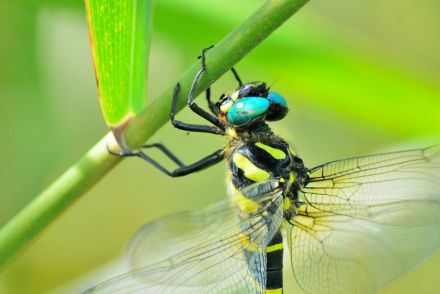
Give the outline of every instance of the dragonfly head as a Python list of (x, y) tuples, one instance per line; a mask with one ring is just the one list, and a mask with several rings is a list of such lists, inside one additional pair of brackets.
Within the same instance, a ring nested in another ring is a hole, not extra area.
[(243, 84), (240, 88), (224, 94), (220, 97), (220, 101), (216, 104), (218, 108), (219, 117), (233, 127), (239, 129), (247, 129), (266, 121), (276, 121), (285, 117), (288, 111), (287, 103), (283, 97), (277, 93), (269, 91), (269, 89), (264, 82), (253, 82), (251, 83)]

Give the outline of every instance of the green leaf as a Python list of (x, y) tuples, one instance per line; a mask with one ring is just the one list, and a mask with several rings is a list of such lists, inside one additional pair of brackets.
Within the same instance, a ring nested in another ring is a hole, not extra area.
[(86, 0), (86, 5), (90, 36), (101, 107), (106, 123), (115, 131), (122, 131), (126, 124), (144, 107), (147, 84), (147, 64), (152, 22), (153, 0)]

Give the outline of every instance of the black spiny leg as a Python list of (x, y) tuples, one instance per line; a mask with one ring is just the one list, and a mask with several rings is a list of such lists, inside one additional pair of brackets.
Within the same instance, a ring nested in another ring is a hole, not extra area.
[[(211, 97), (211, 91), (209, 86), (206, 91), (206, 97), (208, 104), (209, 107), (212, 113), (217, 116), (218, 114), (218, 108), (215, 103), (212, 102)], [(242, 82), (236, 70), (232, 66), (231, 71), (233, 74), (238, 83), (238, 87), (239, 89), (242, 85)], [(202, 56), (198, 57), (201, 58), (201, 57)]]
[(160, 143), (153, 143), (151, 144), (146, 144), (141, 146), (142, 149), (151, 148), (156, 148), (163, 152), (165, 155), (180, 167), (185, 166), (185, 165), (181, 160), (177, 158), (177, 156), (172, 153), (167, 147)]
[(226, 125), (216, 117), (207, 112), (201, 108), (195, 103), (193, 99), (195, 90), (201, 78), (205, 72), (206, 70), (205, 55), (207, 50), (211, 49), (213, 46), (210, 47), (202, 49), (201, 62), (202, 67), (201, 68), (197, 74), (192, 84), (188, 98), (188, 105), (191, 110), (197, 114), (210, 122), (219, 128), (224, 131), (226, 129)]
[(206, 99), (208, 103), (208, 105), (211, 111), (214, 115), (218, 115), (218, 108), (211, 100), (211, 92), (210, 87), (208, 87), (205, 93), (206, 93)]
[(240, 88), (243, 84), (242, 83), (242, 81), (234, 67), (232, 67), (231, 70), (234, 76), (238, 83), (238, 85)]
[(211, 166), (221, 161), (225, 156), (224, 150), (218, 150), (211, 154), (191, 164), (186, 165), (181, 161), (167, 148), (163, 144), (155, 143), (157, 144), (145, 145), (142, 147), (147, 148), (157, 148), (160, 150), (168, 157), (179, 166), (177, 169), (170, 171), (162, 165), (152, 158), (141, 151), (117, 152), (110, 150), (109, 149), (109, 153), (119, 156), (128, 157), (134, 156), (139, 157), (146, 161), (159, 170), (165, 174), (169, 176), (174, 177), (184, 176), (194, 172), (202, 170)]
[[(180, 89), (180, 84), (178, 83), (175, 88), (172, 103), (171, 111), (170, 115), (171, 119), (171, 122), (173, 126), (179, 129), (188, 131), (193, 132), (200, 132), (216, 134), (222, 135), (224, 134), (223, 130), (225, 129), (218, 126), (214, 126), (202, 125), (185, 123), (177, 120), (175, 120), (175, 115), (177, 100), (178, 93)], [(212, 116), (208, 113), (205, 113), (210, 116)], [(205, 110), (200, 109), (203, 111)]]
[[(163, 144), (155, 143), (157, 144), (144, 145), (143, 148), (157, 148), (160, 150), (174, 162), (179, 166), (177, 169), (170, 171), (142, 151), (138, 150), (132, 150), (117, 152), (110, 150), (108, 150), (111, 154), (124, 157), (139, 157), (146, 161), (167, 175), (174, 177), (183, 176), (209, 167), (221, 161), (225, 156), (225, 150), (218, 150), (211, 154), (189, 165), (186, 165), (181, 161), (168, 149)], [(180, 88), (180, 84), (179, 83), (175, 86), (170, 114), (172, 125), (179, 129), (195, 132), (203, 132), (223, 135), (226, 128), (226, 125), (217, 118), (200, 108), (193, 100), (193, 96), (199, 80), (206, 70), (205, 59), (205, 52), (213, 46), (203, 49), (201, 58), (202, 62), (202, 67), (197, 74), (192, 84), (188, 100), (188, 105), (190, 109), (200, 116), (211, 122), (214, 126), (201, 125), (184, 123), (174, 119), (176, 110), (177, 98)]]

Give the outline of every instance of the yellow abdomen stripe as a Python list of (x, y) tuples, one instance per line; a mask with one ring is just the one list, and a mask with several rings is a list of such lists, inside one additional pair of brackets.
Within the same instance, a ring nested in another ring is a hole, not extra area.
[(268, 253), (283, 249), (283, 243), (279, 243), (277, 244), (276, 244), (266, 247), (266, 252)]

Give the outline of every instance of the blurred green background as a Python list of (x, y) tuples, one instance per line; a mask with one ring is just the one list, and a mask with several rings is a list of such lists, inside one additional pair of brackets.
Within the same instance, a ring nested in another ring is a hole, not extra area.
[[(385, 150), (424, 146), (440, 140), (440, 2), (435, 0), (408, 1), (350, 0), (313, 0), (236, 66), (244, 81), (263, 80), (274, 84), (273, 89), (284, 94), (292, 111), (284, 121), (273, 124), (275, 129), (293, 144), (309, 167), (330, 160)], [(100, 112), (92, 64), (84, 6), (82, 1), (17, 1), (0, 1), (0, 131), (2, 138), (0, 157), (0, 226), (4, 224), (105, 134), (107, 130)], [(128, 239), (142, 224), (172, 212), (193, 208), (198, 209), (225, 197), (224, 166), (220, 164), (204, 172), (177, 179), (170, 179), (139, 160), (128, 159), (118, 166), (40, 236), (0, 277), (0, 293), (56, 293), (78, 289), (78, 281), (85, 281), (90, 272), (122, 255)], [(156, 2), (149, 79), (149, 99), (153, 99), (193, 63), (201, 48), (217, 42), (260, 5), (263, 1), (204, 0), (169, 0)], [(151, 139), (167, 144), (187, 163), (222, 146), (223, 140), (213, 136), (180, 132), (166, 125)], [(439, 283), (440, 257), (437, 253), (426, 263), (389, 286), (383, 293), (438, 292)], [(231, 75), (225, 75), (212, 89), (216, 96), (236, 85)], [(178, 119), (198, 122), (191, 113), (183, 110)]]

